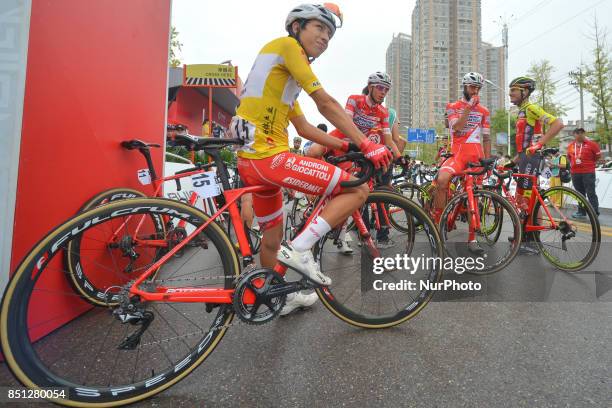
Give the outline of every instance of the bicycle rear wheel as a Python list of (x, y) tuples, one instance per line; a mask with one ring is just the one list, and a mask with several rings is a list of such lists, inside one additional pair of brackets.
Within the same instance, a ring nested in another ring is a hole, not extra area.
[[(557, 186), (544, 191), (541, 195), (544, 205), (537, 201), (532, 214), (532, 224), (539, 226), (544, 226), (544, 230), (531, 233), (543, 256), (558, 269), (571, 272), (579, 271), (589, 266), (597, 256), (601, 241), (601, 230), (599, 221), (591, 205), (583, 195), (573, 189), (563, 186)], [(584, 217), (577, 219), (572, 219), (572, 215), (580, 210), (584, 213)]]
[[(360, 250), (350, 257), (340, 254), (332, 239), (326, 239), (319, 242), (314, 249), (315, 258), (320, 262), (322, 272), (332, 278), (333, 282), (332, 286), (319, 288), (317, 292), (323, 303), (332, 313), (347, 323), (364, 328), (381, 328), (390, 327), (404, 322), (417, 315), (430, 300), (433, 294), (431, 284), (440, 280), (442, 271), (436, 264), (415, 268), (402, 262), (409, 257), (443, 257), (443, 250), (439, 235), (433, 223), (417, 204), (395, 193), (376, 190), (370, 193), (365, 205), (367, 209), (376, 208), (401, 208), (405, 224), (423, 225), (423, 230), (419, 232), (414, 228), (407, 233), (395, 228), (390, 228), (388, 244), (384, 246), (380, 245), (372, 247), (372, 240), (362, 240)], [(402, 259), (398, 262), (384, 264), (385, 259), (396, 260), (398, 256)], [(372, 213), (369, 209), (365, 216), (371, 217)]]
[[(75, 406), (118, 406), (136, 402), (160, 392), (182, 379), (204, 361), (220, 341), (233, 317), (232, 305), (207, 305), (192, 303), (137, 302), (137, 298), (131, 299), (144, 318), (125, 323), (112, 314), (120, 309), (114, 307), (96, 307), (66, 283), (60, 255), (70, 241), (79, 239), (81, 246), (80, 258), (90, 271), (112, 272), (123, 253), (93, 246), (91, 251), (84, 251), (82, 247), (97, 241), (97, 231), (113, 227), (110, 223), (126, 217), (149, 217), (153, 214), (162, 214), (172, 223), (185, 220), (188, 234), (208, 220), (208, 216), (197, 209), (175, 201), (162, 199), (134, 199), (108, 204), (77, 215), (52, 231), (33, 248), (17, 269), (7, 287), (0, 310), (1, 347), (9, 368), (21, 383), (30, 388), (67, 388), (68, 396), (52, 402)], [(196, 241), (202, 236), (206, 236), (208, 245), (188, 246), (182, 258), (170, 257), (160, 268), (155, 280), (145, 284), (141, 289), (154, 292), (161, 286), (184, 287), (204, 287), (232, 289), (234, 279), (239, 275), (239, 262), (225, 233), (213, 222), (199, 234), (187, 238)], [(137, 344), (128, 341), (137, 329), (144, 326), (146, 319), (149, 324)], [(145, 235), (132, 249), (137, 255), (148, 242)], [(158, 244), (166, 238), (155, 237)]]

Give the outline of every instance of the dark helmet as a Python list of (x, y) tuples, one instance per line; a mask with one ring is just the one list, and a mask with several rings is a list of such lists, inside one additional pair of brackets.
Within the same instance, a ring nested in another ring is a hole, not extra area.
[(529, 90), (530, 94), (531, 93), (535, 90), (536, 86), (535, 80), (531, 78), (525, 76), (521, 76), (512, 80), (509, 85), (510, 88), (515, 87), (523, 88)]

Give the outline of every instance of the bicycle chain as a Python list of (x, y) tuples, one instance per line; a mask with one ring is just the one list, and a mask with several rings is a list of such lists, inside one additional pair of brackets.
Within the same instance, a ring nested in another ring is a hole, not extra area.
[(236, 326), (244, 325), (253, 326), (249, 324), (240, 320), (237, 317), (235, 321), (229, 324), (220, 326), (212, 329), (202, 330), (195, 332), (189, 333), (182, 335), (156, 341), (142, 344), (137, 347), (140, 348), (162, 344), (192, 336), (198, 335), (209, 334), (207, 333), (225, 329)]
[[(210, 329), (204, 329), (182, 335), (147, 343), (141, 344), (138, 347), (139, 349), (144, 347), (157, 345), (170, 342), (197, 335), (201, 335), (224, 329), (228, 329), (231, 327), (243, 325), (251, 325), (236, 318), (235, 322)], [(250, 272), (257, 267), (256, 265), (252, 264), (244, 268), (240, 275), (236, 276), (214, 276), (199, 278), (183, 278), (160, 280), (154, 281), (159, 283), (166, 282), (187, 281), (221, 279), (232, 279), (236, 283), (241, 276)]]

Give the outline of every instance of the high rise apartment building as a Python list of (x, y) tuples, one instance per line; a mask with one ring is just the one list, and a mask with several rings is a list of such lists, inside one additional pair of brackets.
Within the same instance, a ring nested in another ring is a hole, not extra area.
[(386, 54), (386, 72), (391, 76), (392, 86), (386, 98), (386, 105), (396, 110), (399, 120), (403, 126), (410, 127), (412, 123), (411, 114), (411, 83), (410, 79), (411, 61), (411, 36), (400, 32), (399, 34), (393, 36), (392, 40), (387, 49)]
[(506, 93), (507, 85), (508, 81), (505, 75), (505, 51), (503, 46), (495, 47), (490, 44), (482, 42), (482, 61), (483, 73), (487, 79), (495, 85), (486, 84), (481, 93), (483, 103), (487, 106), (492, 115), (495, 111), (505, 109)]
[[(412, 127), (431, 127), (443, 123), (446, 104), (461, 97), (463, 88), (461, 82), (465, 73), (472, 71), (480, 72), (494, 83), (504, 84), (504, 56), (501, 48), (483, 44), (481, 40), (481, 0), (417, 0), (412, 16), (412, 64), (411, 69)], [(483, 91), (483, 103), (493, 111), (499, 106), (503, 107), (503, 92), (485, 84)]]

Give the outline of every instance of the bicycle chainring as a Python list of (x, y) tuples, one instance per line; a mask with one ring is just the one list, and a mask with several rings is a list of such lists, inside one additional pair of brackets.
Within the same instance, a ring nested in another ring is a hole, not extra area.
[(249, 324), (263, 324), (269, 322), (278, 316), (286, 301), (286, 295), (276, 295), (270, 294), (270, 290), (276, 286), (285, 284), (284, 278), (279, 274), (268, 268), (259, 268), (243, 274), (238, 278), (235, 289), (233, 299), (233, 306), (235, 314), (243, 321)]

